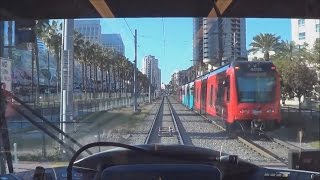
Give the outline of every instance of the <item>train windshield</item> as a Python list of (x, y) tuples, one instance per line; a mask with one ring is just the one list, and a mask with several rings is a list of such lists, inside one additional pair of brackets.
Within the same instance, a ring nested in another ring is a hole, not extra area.
[(248, 74), (243, 74), (238, 76), (237, 78), (238, 90), (239, 102), (244, 102), (261, 103), (270, 102), (273, 100), (275, 91), (274, 92), (275, 84), (275, 77), (271, 75), (258, 73), (246, 73)]

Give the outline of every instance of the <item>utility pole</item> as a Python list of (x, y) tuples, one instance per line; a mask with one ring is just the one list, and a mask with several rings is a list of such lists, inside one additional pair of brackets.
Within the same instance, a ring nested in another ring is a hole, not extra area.
[[(63, 25), (63, 52), (62, 50), (63, 57), (61, 61), (61, 85), (60, 108), (60, 121), (62, 121), (62, 123), (60, 123), (60, 127), (63, 132), (68, 133), (67, 130), (68, 129), (65, 122), (71, 122), (73, 119), (73, 70), (74, 66), (73, 57), (73, 38), (74, 24), (74, 20), (70, 19), (65, 19)], [(60, 134), (60, 138), (64, 141), (64, 137)]]
[(236, 59), (236, 37), (235, 36), (236, 34), (234, 30), (233, 35), (233, 40), (234, 52), (234, 56), (233, 61), (237, 60)]
[(150, 67), (150, 73), (149, 82), (150, 80), (149, 87), (149, 103), (151, 103), (151, 90), (152, 82), (153, 82), (152, 78), (153, 72), (152, 74), (153, 69), (151, 64)]
[(133, 99), (134, 97), (133, 103), (134, 101), (133, 107), (133, 111), (136, 112), (137, 110), (137, 91), (136, 93), (137, 89), (137, 73), (136, 75), (137, 71), (136, 73), (137, 63), (137, 31), (135, 28), (134, 43), (135, 53), (134, 57), (135, 55), (134, 64), (134, 80)]
[(219, 60), (219, 66), (222, 66), (222, 58), (223, 54), (222, 39), (222, 34), (223, 36), (222, 29), (222, 18), (220, 17), (218, 17), (218, 36), (219, 50), (219, 54), (218, 52), (219, 58), (218, 56)]

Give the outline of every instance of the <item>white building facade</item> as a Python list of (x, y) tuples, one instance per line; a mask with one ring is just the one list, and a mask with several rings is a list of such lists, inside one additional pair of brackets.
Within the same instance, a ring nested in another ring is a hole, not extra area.
[(318, 19), (292, 19), (291, 21), (292, 41), (299, 45), (304, 45), (302, 44), (306, 43), (309, 45), (308, 47), (310, 50), (313, 46), (317, 38), (320, 38), (320, 20)]

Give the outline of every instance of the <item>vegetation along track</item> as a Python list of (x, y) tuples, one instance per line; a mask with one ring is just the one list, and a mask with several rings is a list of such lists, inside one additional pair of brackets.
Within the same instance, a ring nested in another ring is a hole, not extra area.
[(169, 144), (184, 144), (184, 141), (180, 133), (178, 125), (176, 121), (176, 116), (173, 111), (173, 108), (169, 100), (166, 96), (164, 96), (155, 115), (154, 119), (146, 139), (145, 140), (145, 144), (152, 144), (156, 143)]

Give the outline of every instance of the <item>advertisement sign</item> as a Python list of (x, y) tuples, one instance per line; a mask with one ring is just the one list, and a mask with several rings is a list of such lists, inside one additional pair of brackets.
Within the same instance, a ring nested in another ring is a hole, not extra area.
[(6, 58), (1, 58), (0, 56), (0, 69), (1, 79), (1, 83), (4, 83), (5, 90), (6, 90), (11, 92), (12, 90), (12, 70), (11, 65), (12, 61), (11, 60)]

